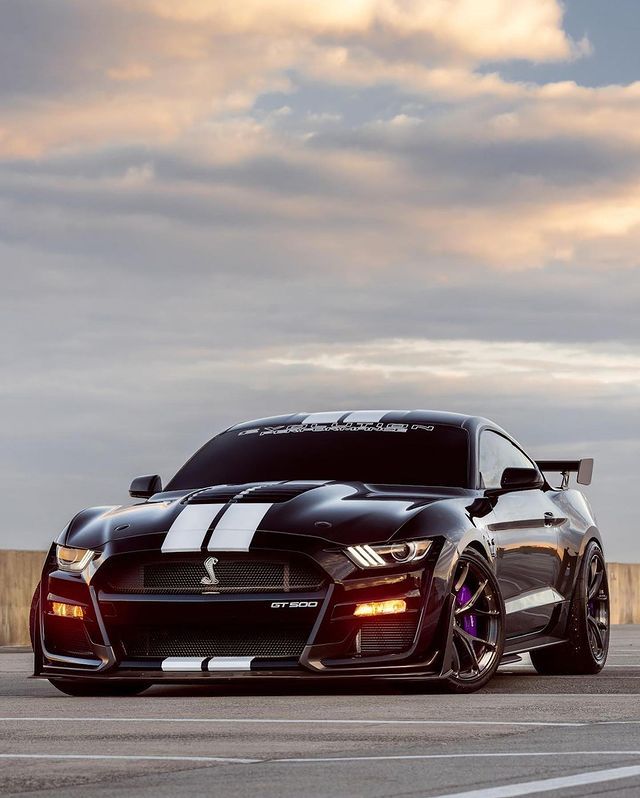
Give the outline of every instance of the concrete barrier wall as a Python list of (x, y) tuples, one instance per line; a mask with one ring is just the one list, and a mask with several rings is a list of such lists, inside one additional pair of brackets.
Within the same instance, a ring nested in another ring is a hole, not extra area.
[[(43, 552), (0, 550), (0, 646), (22, 646), (29, 645), (28, 618), (32, 595), (39, 578), (45, 556)], [(612, 624), (640, 624), (640, 564), (609, 563), (608, 567), (611, 598)]]

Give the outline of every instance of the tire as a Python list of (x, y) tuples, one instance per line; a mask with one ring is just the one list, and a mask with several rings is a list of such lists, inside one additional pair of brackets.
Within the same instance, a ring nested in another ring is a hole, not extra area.
[(545, 675), (584, 675), (600, 673), (606, 662), (609, 643), (609, 595), (606, 568), (603, 552), (597, 541), (593, 540), (586, 547), (574, 589), (567, 629), (567, 642), (542, 649), (530, 651), (530, 656), (533, 664), (538, 673)]
[[(133, 696), (141, 693), (150, 686), (151, 682), (112, 682), (88, 680), (49, 679), (50, 683), (58, 690), (70, 696)], [(30, 611), (29, 625), (32, 647), (39, 657), (37, 646), (39, 632), (37, 624), (39, 617), (39, 584), (33, 595)]]
[(150, 682), (99, 682), (91, 680), (48, 679), (55, 688), (64, 693), (71, 696), (132, 696), (140, 694), (150, 686)]
[(505, 617), (504, 603), (496, 576), (487, 560), (473, 550), (466, 550), (461, 556), (457, 564), (452, 586), (456, 607), (453, 619), (452, 640), (454, 664), (454, 672), (443, 685), (449, 693), (471, 693), (484, 687), (494, 675), (500, 663), (504, 651)]

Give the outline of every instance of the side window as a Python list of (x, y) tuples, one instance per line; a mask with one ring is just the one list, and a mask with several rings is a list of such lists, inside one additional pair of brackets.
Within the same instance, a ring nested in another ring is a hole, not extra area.
[(501, 484), (501, 478), (504, 470), (509, 467), (528, 468), (535, 467), (534, 463), (519, 449), (503, 436), (490, 430), (486, 430), (481, 433), (479, 455), (479, 467), (481, 478), (481, 486), (485, 488), (499, 488)]

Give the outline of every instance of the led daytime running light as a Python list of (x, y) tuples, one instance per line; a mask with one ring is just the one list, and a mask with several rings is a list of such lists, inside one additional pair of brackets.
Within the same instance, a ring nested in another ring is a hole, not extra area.
[(369, 544), (350, 546), (345, 551), (349, 558), (358, 566), (364, 569), (388, 567), (392, 567), (402, 564), (418, 562), (424, 559), (428, 553), (432, 543), (432, 539), (424, 539), (390, 544), (374, 545)]

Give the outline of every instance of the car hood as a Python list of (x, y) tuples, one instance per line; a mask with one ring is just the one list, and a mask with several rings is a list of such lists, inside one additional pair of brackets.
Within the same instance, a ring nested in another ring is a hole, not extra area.
[[(65, 544), (86, 548), (101, 548), (110, 543), (128, 542), (125, 548), (138, 550), (162, 547), (170, 530), (184, 525), (188, 516), (207, 518), (212, 506), (221, 507), (214, 523), (220, 525), (230, 507), (245, 506), (244, 514), (256, 520), (254, 545), (261, 546), (270, 534), (303, 536), (341, 545), (384, 542), (396, 537), (430, 534), (447, 528), (447, 517), (455, 509), (456, 515), (468, 506), (472, 492), (464, 489), (369, 485), (356, 482), (291, 482), (215, 486), (204, 489), (157, 494), (148, 501), (131, 506), (90, 508), (77, 515), (69, 525), (63, 537)], [(183, 513), (188, 513), (178, 525), (177, 519)], [(203, 540), (207, 530), (205, 525), (202, 530)]]

